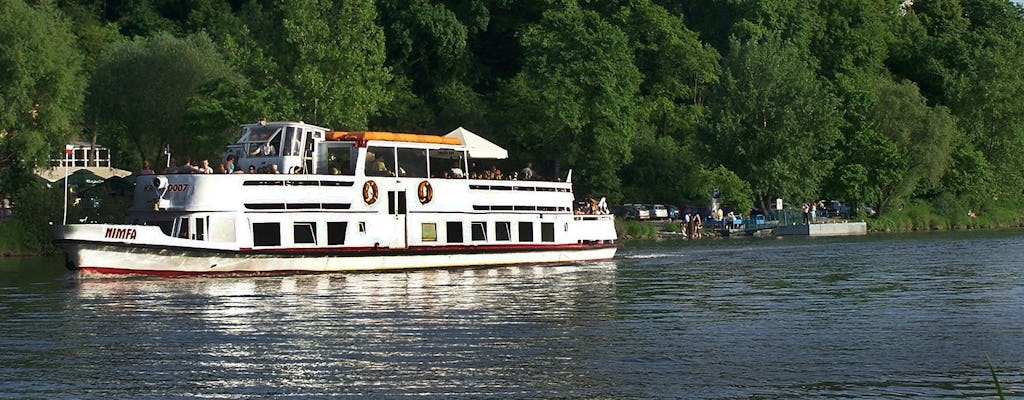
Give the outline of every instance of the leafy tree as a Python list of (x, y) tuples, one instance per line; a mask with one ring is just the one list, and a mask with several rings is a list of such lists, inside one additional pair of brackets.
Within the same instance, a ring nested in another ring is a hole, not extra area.
[(141, 38), (113, 45), (103, 54), (90, 81), (86, 109), (86, 121), (97, 122), (94, 127), (103, 143), (130, 153), (123, 154), (119, 164), (141, 165), (142, 160), (159, 160), (162, 146), (169, 145), (176, 154), (218, 152), (222, 149), (196, 147), (200, 144), (193, 139), (193, 133), (185, 130), (189, 101), (203, 85), (219, 80), (239, 79), (221, 59), (209, 38), (205, 34), (192, 35), (182, 40), (167, 34), (161, 34), (149, 39)]
[(582, 193), (606, 195), (613, 203), (621, 197), (618, 171), (622, 163), (630, 161), (630, 141), (639, 128), (636, 105), (641, 77), (634, 64), (626, 35), (594, 12), (571, 6), (564, 10), (545, 12), (540, 22), (525, 29), (522, 36), (524, 56), (523, 70), (504, 87), (498, 106), (509, 116), (503, 128), (515, 145), (538, 159), (564, 160), (576, 171), (574, 179)]
[(949, 163), (954, 141), (958, 134), (953, 118), (945, 107), (929, 108), (916, 86), (909, 82), (895, 83), (885, 79), (879, 79), (877, 87), (877, 102), (873, 110), (874, 119), (877, 123), (874, 130), (873, 142), (866, 144), (864, 153), (873, 159), (868, 160), (870, 181), (877, 198), (873, 199), (879, 213), (886, 211), (891, 205), (908, 198), (915, 190), (926, 189), (936, 186), (945, 173)]
[(375, 24), (376, 10), (372, 0), (349, 0), (338, 2), (326, 0), (284, 0), (280, 5), (282, 31), (286, 48), (277, 48), (275, 53), (285, 56), (277, 59), (285, 68), (288, 84), (299, 107), (299, 114), (326, 126), (350, 129), (365, 129), (371, 114), (390, 99), (385, 89), (391, 75), (385, 66), (384, 36), (380, 27)]
[(700, 135), (711, 156), (750, 185), (761, 206), (766, 209), (768, 201), (777, 197), (792, 199), (811, 199), (818, 195), (823, 177), (828, 174), (832, 166), (834, 142), (839, 138), (841, 115), (836, 108), (836, 100), (827, 92), (815, 74), (813, 65), (794, 44), (774, 38), (734, 44), (735, 49), (724, 61), (723, 77), (708, 99), (711, 115), (708, 127)]
[(61, 13), (48, 1), (32, 7), (21, 0), (0, 0), (0, 195), (12, 193), (25, 184), (32, 171), (50, 157), (58, 155), (67, 139), (77, 130), (82, 101), (84, 82), (81, 73), (82, 54), (74, 47), (75, 39)]
[(750, 184), (722, 165), (711, 169), (700, 168), (696, 171), (693, 185), (689, 186), (688, 194), (690, 199), (697, 201), (708, 201), (713, 190), (717, 189), (721, 195), (721, 204), (728, 204), (741, 213), (752, 208), (754, 204), (754, 194)]

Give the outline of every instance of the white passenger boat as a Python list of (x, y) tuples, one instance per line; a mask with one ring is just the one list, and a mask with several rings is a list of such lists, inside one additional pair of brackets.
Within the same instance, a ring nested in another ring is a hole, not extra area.
[[(227, 148), (239, 169), (253, 168), (264, 173), (143, 175), (137, 178), (134, 201), (126, 224), (81, 224), (59, 227), (56, 242), (66, 250), (69, 267), (87, 272), (168, 275), (358, 271), (549, 263), (570, 263), (610, 259), (616, 252), (616, 235), (611, 214), (576, 210), (570, 172), (565, 180), (488, 180), (465, 176), (474, 158), (506, 156), (502, 149), (461, 128), (446, 136), (375, 132), (339, 132), (299, 122), (276, 122), (244, 125), (241, 140)], [(281, 174), (267, 173), (276, 168)]]

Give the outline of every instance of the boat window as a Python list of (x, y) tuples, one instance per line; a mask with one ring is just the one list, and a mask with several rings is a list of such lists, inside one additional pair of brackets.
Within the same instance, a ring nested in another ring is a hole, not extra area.
[(436, 242), (437, 238), (436, 223), (421, 223), (422, 241), (427, 242)]
[(354, 175), (354, 148), (352, 144), (345, 144), (341, 146), (336, 146), (332, 144), (327, 150), (327, 165), (326, 170), (328, 174), (335, 175)]
[(249, 156), (263, 157), (264, 156), (276, 156), (277, 152), (280, 148), (281, 136), (281, 127), (262, 126), (252, 128), (250, 132), (246, 150)]
[(456, 221), (448, 221), (446, 225), (447, 243), (459, 243), (463, 242), (463, 237), (462, 222)]
[(189, 217), (180, 217), (178, 227), (177, 233), (175, 237), (189, 239)]
[(206, 240), (205, 237), (206, 218), (195, 218), (195, 240), (199, 240), (202, 241)]
[(543, 222), (545, 223), (541, 223), (541, 242), (555, 242), (554, 223), (549, 223)]
[(397, 150), (399, 167), (398, 172), (399, 176), (424, 178), (428, 177), (427, 170), (427, 149), (422, 149), (400, 148)]
[(533, 226), (532, 222), (519, 222), (518, 226), (519, 232), (519, 242), (533, 242)]
[(473, 241), (487, 241), (486, 226), (486, 222), (471, 222), (471, 236)]
[(507, 222), (496, 222), (495, 227), (496, 241), (510, 241), (511, 235), (511, 223), (506, 221)]
[(209, 222), (210, 237), (213, 242), (225, 242), (230, 243), (235, 242), (235, 232), (234, 219), (230, 217), (223, 217), (211, 216)]
[(370, 176), (395, 176), (395, 152), (393, 147), (372, 146), (367, 148), (365, 167), (365, 175)]
[(293, 240), (295, 244), (316, 244), (316, 226), (315, 222), (295, 222), (293, 225)]
[(347, 227), (347, 222), (327, 222), (327, 245), (343, 245), (345, 242)]
[(252, 223), (253, 241), (253, 246), (279, 246), (281, 243), (280, 223)]
[(431, 177), (438, 178), (465, 178), (467, 175), (465, 152), (448, 149), (431, 149), (429, 152), (429, 172)]
[(282, 155), (287, 156), (301, 156), (301, 141), (302, 129), (300, 128), (290, 126), (285, 129), (285, 133), (283, 142)]

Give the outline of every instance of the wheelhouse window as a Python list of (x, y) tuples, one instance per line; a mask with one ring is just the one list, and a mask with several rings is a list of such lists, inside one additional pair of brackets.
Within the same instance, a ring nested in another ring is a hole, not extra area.
[(250, 129), (246, 150), (247, 154), (254, 157), (271, 156), (277, 156), (280, 149), (281, 141), (281, 127), (275, 126), (257, 126)]
[(471, 237), (473, 241), (486, 241), (487, 239), (486, 222), (471, 222)]
[(289, 126), (290, 127), (285, 128), (284, 134), (283, 146), (280, 153), (285, 156), (301, 156), (302, 144), (301, 140), (302, 132), (301, 128)]
[(365, 174), (368, 176), (396, 176), (395, 159), (395, 151), (393, 147), (372, 146), (367, 148), (365, 167)]
[(280, 223), (252, 223), (253, 242), (254, 246), (279, 246), (281, 243)]
[(226, 217), (210, 216), (209, 228), (211, 240), (215, 242), (235, 242), (235, 232), (234, 219), (230, 217)]
[(495, 222), (495, 239), (498, 241), (511, 241), (511, 223), (506, 221), (507, 222)]
[(347, 222), (327, 222), (327, 245), (341, 245), (345, 244), (347, 226)]
[(295, 244), (316, 244), (316, 226), (315, 222), (295, 222), (293, 225), (293, 240)]
[(449, 221), (446, 225), (447, 243), (463, 243), (463, 238), (462, 223), (457, 221)]
[(518, 226), (519, 232), (519, 242), (533, 242), (533, 224), (530, 222), (519, 222)]
[(398, 176), (424, 178), (428, 177), (427, 168), (427, 149), (402, 148), (398, 148), (397, 152), (398, 158)]

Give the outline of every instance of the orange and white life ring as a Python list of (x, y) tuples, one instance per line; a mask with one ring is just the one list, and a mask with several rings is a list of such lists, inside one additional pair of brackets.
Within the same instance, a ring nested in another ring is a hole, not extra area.
[(378, 197), (379, 192), (377, 184), (374, 181), (370, 180), (364, 183), (362, 192), (364, 200), (366, 204), (371, 205), (375, 203)]
[(431, 184), (426, 180), (419, 182), (417, 193), (419, 200), (421, 204), (425, 204), (431, 201), (433, 196), (433, 190)]

